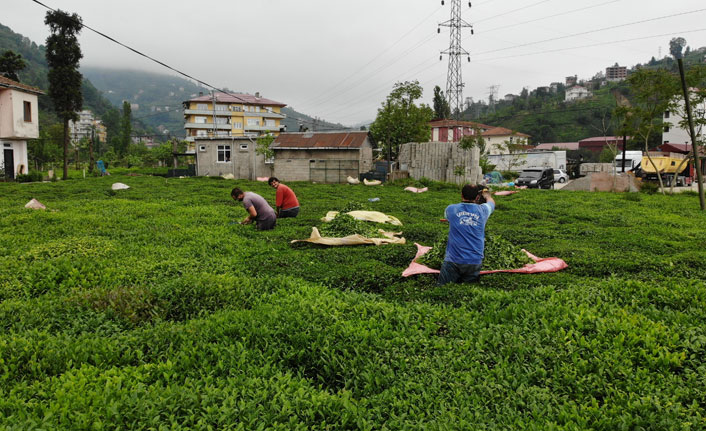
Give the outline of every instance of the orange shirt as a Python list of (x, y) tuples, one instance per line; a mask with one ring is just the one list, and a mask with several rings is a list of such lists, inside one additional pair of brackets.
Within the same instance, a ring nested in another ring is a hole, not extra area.
[(299, 203), (297, 198), (293, 191), (289, 187), (285, 185), (280, 183), (276, 190), (276, 206), (283, 210), (285, 210), (296, 207), (299, 207)]

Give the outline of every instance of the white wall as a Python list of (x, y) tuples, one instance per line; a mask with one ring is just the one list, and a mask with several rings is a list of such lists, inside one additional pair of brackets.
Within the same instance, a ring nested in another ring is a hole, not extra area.
[[(678, 144), (682, 145), (686, 143), (691, 144), (691, 139), (688, 130), (680, 127), (679, 124), (683, 119), (679, 112), (669, 111), (669, 117), (666, 117), (666, 112), (663, 116), (663, 121), (671, 124), (668, 132), (662, 132), (662, 143), (668, 142), (674, 144)], [(695, 117), (700, 115), (703, 116), (706, 112), (706, 104), (702, 104), (697, 106), (692, 106), (692, 114)], [(697, 137), (702, 135), (704, 131), (695, 130)], [(684, 110), (684, 104), (681, 100), (679, 110)]]
[[(0, 93), (0, 138), (19, 139), (34, 139), (39, 137), (38, 116), (38, 101), (36, 95), (12, 89), (3, 89)], [(24, 101), (31, 103), (31, 123), (24, 120)]]
[(557, 169), (566, 169), (566, 151), (549, 151), (547, 152), (517, 153), (509, 154), (490, 155), (488, 158), (490, 163), (496, 165), (496, 170), (509, 170), (518, 172), (530, 167), (551, 167)]
[[(28, 157), (26, 141), (0, 141), (0, 165), (4, 165), (4, 151), (7, 149), (13, 149), (14, 166), (10, 169), (14, 172), (15, 178), (18, 173), (20, 166), (22, 165), (24, 174), (28, 174)], [(4, 166), (2, 168), (6, 170), (9, 168)]]

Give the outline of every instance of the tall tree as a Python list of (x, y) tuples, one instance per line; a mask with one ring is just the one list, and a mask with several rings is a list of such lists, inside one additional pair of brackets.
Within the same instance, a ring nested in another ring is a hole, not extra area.
[(434, 89), (433, 105), (434, 113), (436, 119), (448, 119), (451, 115), (451, 111), (448, 102), (444, 96), (443, 92), (439, 86), (435, 86)]
[(119, 139), (117, 143), (116, 152), (119, 157), (123, 157), (127, 152), (131, 139), (132, 130), (131, 121), (131, 107), (129, 102), (125, 101), (124, 100), (122, 108), (122, 116), (120, 120), (120, 132)]
[(49, 95), (53, 102), (56, 113), (63, 122), (64, 131), (63, 148), (64, 157), (63, 170), (63, 179), (68, 179), (69, 120), (78, 121), (78, 116), (77, 112), (81, 110), (83, 101), (81, 89), (82, 81), (82, 76), (78, 69), (82, 55), (79, 42), (77, 37), (83, 27), (81, 18), (75, 13), (71, 15), (60, 10), (47, 12), (44, 23), (50, 27), (50, 34), (46, 41), (46, 58), (50, 69), (48, 74), (49, 86)]
[(681, 37), (677, 37), (671, 39), (669, 43), (670, 49), (670, 53), (675, 59), (682, 58), (682, 50), (686, 44), (686, 40)]
[(0, 58), (0, 75), (18, 82), (20, 81), (19, 76), (19, 72), (25, 69), (26, 64), (21, 55), (17, 54), (10, 50), (6, 50)]
[(425, 142), (429, 140), (432, 131), (429, 124), (434, 114), (433, 110), (425, 104), (416, 105), (414, 101), (421, 98), (423, 90), (418, 81), (396, 83), (392, 91), (379, 109), (376, 119), (370, 126), (370, 132), (374, 141), (381, 143), (385, 155), (389, 152), (392, 158), (396, 158), (401, 144), (412, 142)]

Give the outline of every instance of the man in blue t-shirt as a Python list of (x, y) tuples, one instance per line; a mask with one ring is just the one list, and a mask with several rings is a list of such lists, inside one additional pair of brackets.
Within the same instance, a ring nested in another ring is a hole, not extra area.
[(438, 285), (443, 285), (450, 282), (472, 282), (478, 280), (484, 255), (485, 227), (487, 220), (495, 208), (495, 203), (488, 190), (481, 186), (468, 184), (462, 188), (462, 203), (449, 205), (444, 212), (449, 224), (449, 232), (445, 258), (441, 268), (438, 280)]

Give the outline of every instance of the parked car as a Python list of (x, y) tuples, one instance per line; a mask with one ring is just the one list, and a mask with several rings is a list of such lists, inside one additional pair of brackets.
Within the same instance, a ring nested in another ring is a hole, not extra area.
[(533, 188), (550, 189), (554, 188), (554, 170), (551, 168), (543, 168), (528, 168), (523, 170), (515, 181), (515, 186), (525, 186), (529, 188)]
[(569, 180), (569, 176), (568, 174), (565, 170), (561, 169), (554, 169), (553, 172), (554, 180), (555, 182), (564, 183)]

